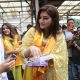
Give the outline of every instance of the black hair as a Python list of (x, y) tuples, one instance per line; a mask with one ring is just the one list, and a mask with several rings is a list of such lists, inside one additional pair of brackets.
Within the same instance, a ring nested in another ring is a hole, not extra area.
[(58, 11), (56, 7), (52, 5), (45, 5), (41, 8), (40, 9), (38, 13), (37, 21), (36, 26), (35, 28), (41, 33), (43, 31), (40, 27), (39, 20), (41, 12), (43, 12), (43, 11), (47, 13), (52, 19), (52, 22), (49, 28), (48, 35), (49, 37), (49, 35), (53, 35), (56, 40), (56, 36), (59, 30), (60, 30), (59, 21), (59, 15)]
[(67, 23), (72, 20), (75, 21), (73, 18), (69, 18), (68, 20), (67, 18)]

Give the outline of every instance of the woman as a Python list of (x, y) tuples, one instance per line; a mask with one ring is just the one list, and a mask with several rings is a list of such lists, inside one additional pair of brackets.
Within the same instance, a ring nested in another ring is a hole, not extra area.
[(25, 35), (22, 40), (22, 46), (21, 46), (23, 58), (24, 57), (28, 59), (32, 57), (38, 57), (51, 54), (53, 55), (53, 59), (49, 61), (48, 66), (26, 66), (24, 73), (24, 80), (68, 80), (67, 67), (68, 62), (67, 57), (67, 52), (66, 43), (64, 38), (64, 34), (58, 29), (60, 29), (59, 26), (59, 15), (57, 10), (54, 6), (50, 5), (46, 5), (44, 6), (39, 10), (38, 15), (37, 23), (35, 28), (31, 28)]
[[(12, 25), (8, 23), (4, 23), (2, 26), (2, 34), (3, 40), (5, 51), (5, 52), (7, 56), (11, 54), (15, 54), (16, 56), (16, 60), (15, 67), (13, 71), (14, 79), (17, 80), (22, 80), (21, 69), (22, 62), (19, 55), (19, 50), (20, 52), (19, 48), (18, 39), (17, 41), (16, 34), (13, 32), (15, 32), (13, 26)], [(10, 73), (9, 72), (8, 77), (11, 78), (10, 75), (9, 77)], [(11, 80), (13, 79), (9, 79)]]

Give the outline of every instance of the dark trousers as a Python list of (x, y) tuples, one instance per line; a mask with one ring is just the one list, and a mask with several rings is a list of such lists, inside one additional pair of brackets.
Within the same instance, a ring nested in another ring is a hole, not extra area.
[(73, 65), (72, 59), (70, 56), (68, 63), (68, 80), (74, 80), (73, 77), (72, 66), (73, 68), (72, 63)]
[(73, 74), (73, 78), (75, 79), (72, 80), (80, 80), (80, 64), (77, 64), (73, 63), (72, 70)]
[(14, 80), (14, 77), (12, 71), (10, 70), (11, 71), (7, 71), (7, 74), (8, 80)]

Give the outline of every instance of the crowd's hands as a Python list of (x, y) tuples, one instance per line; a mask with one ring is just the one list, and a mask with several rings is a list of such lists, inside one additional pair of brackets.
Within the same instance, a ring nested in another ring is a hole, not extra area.
[(13, 55), (10, 55), (4, 62), (3, 64), (2, 62), (2, 72), (5, 72), (7, 70), (12, 70), (14, 68), (15, 62), (16, 57), (13, 57)]
[(75, 42), (75, 40), (79, 39), (79, 35), (77, 34), (73, 35), (73, 37), (71, 40), (67, 40), (67, 44), (69, 47), (75, 45), (73, 46), (78, 46)]
[(74, 37), (70, 40), (67, 40), (67, 45), (68, 47), (72, 46), (75, 39), (75, 36), (72, 36)]

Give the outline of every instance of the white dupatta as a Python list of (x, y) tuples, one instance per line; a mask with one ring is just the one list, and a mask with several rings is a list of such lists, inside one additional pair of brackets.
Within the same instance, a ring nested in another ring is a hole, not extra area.
[[(0, 36), (0, 64), (4, 62), (4, 48), (2, 42), (3, 44), (1, 34)], [(4, 73), (0, 74), (0, 80), (8, 80), (6, 72), (2, 72)]]

